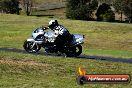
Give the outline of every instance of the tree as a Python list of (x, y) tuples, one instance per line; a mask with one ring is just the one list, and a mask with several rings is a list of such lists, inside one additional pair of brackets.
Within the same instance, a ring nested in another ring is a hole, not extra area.
[(113, 0), (98, 0), (99, 3), (105, 3), (110, 5), (111, 3), (112, 5)]
[(111, 9), (110, 5), (106, 4), (107, 3), (102, 3), (97, 10), (96, 14), (98, 22), (99, 21), (114, 21), (115, 19), (115, 15), (113, 11)]
[(27, 16), (29, 16), (31, 14), (32, 10), (32, 0), (23, 0), (23, 5)]
[(2, 12), (14, 14), (18, 14), (19, 15), (20, 8), (19, 7), (19, 0), (1, 0), (0, 3), (0, 9)]
[(66, 8), (67, 6), (66, 13), (66, 17), (71, 19), (84, 20), (93, 20), (93, 11), (97, 8), (98, 4), (97, 0), (67, 0), (67, 3)]
[(130, 23), (132, 19), (132, 0), (115, 0), (113, 5), (116, 11), (117, 12), (121, 14), (121, 22), (122, 20), (122, 14), (126, 15), (129, 19)]
[(122, 0), (115, 0), (113, 4), (114, 7), (117, 13), (121, 14), (121, 15), (120, 19), (121, 17), (120, 21), (122, 22), (122, 18), (124, 6), (122, 5), (124, 5), (124, 1)]
[(129, 23), (132, 23), (132, 0), (125, 0), (124, 5), (124, 9), (123, 7), (124, 14), (128, 17)]

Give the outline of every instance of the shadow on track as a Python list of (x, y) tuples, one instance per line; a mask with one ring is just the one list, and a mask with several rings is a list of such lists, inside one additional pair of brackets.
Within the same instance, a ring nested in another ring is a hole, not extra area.
[[(81, 55), (75, 58), (80, 59), (88, 59), (97, 60), (106, 61), (119, 62), (132, 64), (132, 58), (127, 59), (125, 58), (117, 58), (111, 57), (99, 56), (95, 56), (85, 55)], [(13, 48), (0, 48), (0, 51), (13, 52), (27, 54), (38, 55), (42, 55), (46, 56), (48, 55), (46, 53), (39, 51), (41, 52), (35, 53), (27, 53), (25, 50)], [(50, 54), (50, 55), (47, 56), (58, 56), (54, 54)]]

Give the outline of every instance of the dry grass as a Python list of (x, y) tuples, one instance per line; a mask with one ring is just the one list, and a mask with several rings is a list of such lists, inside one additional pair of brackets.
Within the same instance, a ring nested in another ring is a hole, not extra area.
[(0, 64), (4, 64), (13, 65), (22, 65), (35, 66), (39, 66), (46, 67), (50, 65), (48, 64), (43, 63), (32, 61), (34, 60), (27, 60), (29, 59), (23, 60), (16, 60), (8, 58), (4, 59), (6, 58), (2, 59), (4, 58), (0, 58)]
[[(62, 88), (62, 86), (66, 88), (70, 88), (72, 84), (72, 88), (81, 88), (79, 87), (88, 88), (130, 88), (132, 84), (132, 83), (128, 84), (90, 84), (82, 86), (76, 84), (76, 78), (78, 75), (78, 68), (81, 64), (85, 69), (87, 74), (128, 74), (132, 75), (132, 70), (131, 72), (132, 65), (130, 64), (118, 63), (112, 62), (98, 61), (87, 59), (66, 58), (60, 57), (40, 56), (31, 55), (7, 52), (4, 53), (0, 52), (0, 58), (2, 58), (0, 65), (0, 79), (1, 77), (0, 83), (0, 87), (3, 88), (47, 88)], [(44, 63), (44, 66), (38, 65), (40, 63)], [(37, 62), (37, 66), (36, 64)], [(46, 63), (46, 67), (45, 65)], [(47, 65), (48, 63), (48, 67)]]
[(66, 1), (64, 0), (34, 0), (34, 3), (38, 4), (42, 4), (53, 3), (58, 3)]
[(66, 18), (65, 15), (65, 8), (62, 8), (50, 10), (43, 10), (43, 9), (42, 7), (42, 11), (38, 11), (40, 10), (36, 11), (38, 10), (33, 11), (32, 15), (41, 16), (39, 17), (44, 16), (50, 17), (53, 18), (57, 17), (56, 18), (62, 19)]

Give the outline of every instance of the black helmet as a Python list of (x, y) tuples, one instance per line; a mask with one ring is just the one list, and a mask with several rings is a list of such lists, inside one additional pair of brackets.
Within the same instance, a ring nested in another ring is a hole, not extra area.
[(53, 29), (55, 26), (58, 26), (58, 21), (56, 20), (51, 20), (49, 23), (49, 28)]

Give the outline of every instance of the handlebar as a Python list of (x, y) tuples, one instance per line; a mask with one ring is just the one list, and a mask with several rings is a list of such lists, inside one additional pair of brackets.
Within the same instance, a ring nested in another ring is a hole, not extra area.
[(49, 27), (46, 27), (42, 26), (42, 29), (45, 30), (49, 29)]

